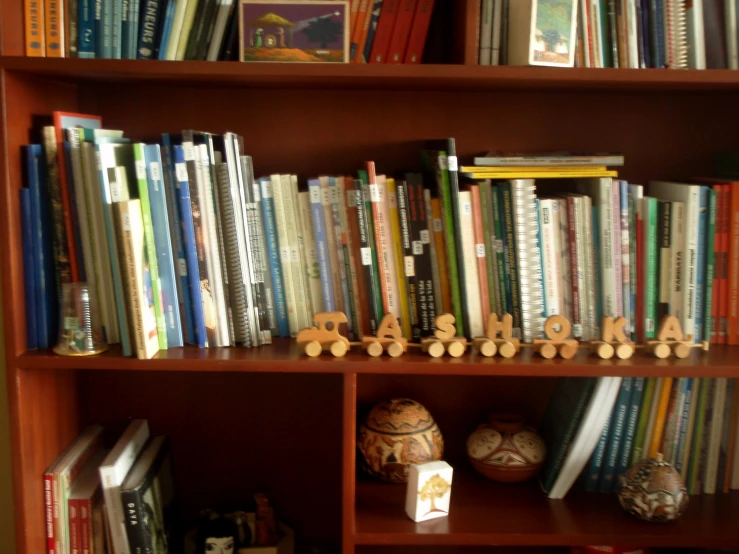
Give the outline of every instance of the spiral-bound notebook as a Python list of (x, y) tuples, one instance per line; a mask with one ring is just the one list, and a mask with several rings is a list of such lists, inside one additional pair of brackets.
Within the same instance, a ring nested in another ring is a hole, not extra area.
[(540, 246), (539, 245), (539, 217), (536, 202), (536, 190), (533, 179), (515, 179), (510, 181), (512, 193), (515, 237), (515, 252), (519, 275), (519, 282), (521, 305), (521, 332), (523, 341), (528, 342), (542, 336), (544, 319), (543, 291)]

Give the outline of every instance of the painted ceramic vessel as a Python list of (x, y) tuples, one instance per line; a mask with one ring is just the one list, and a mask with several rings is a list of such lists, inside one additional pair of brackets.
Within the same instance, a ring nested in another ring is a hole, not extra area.
[(546, 447), (544, 442), (531, 426), (526, 426), (524, 417), (509, 413), (492, 413), (489, 418), (489, 423), (480, 425), (467, 440), (467, 452), (471, 463), (479, 473), (493, 480), (504, 482), (521, 482), (533, 477), (542, 469), (546, 455)]
[(677, 519), (684, 511), (688, 503), (688, 495), (687, 490), (679, 474), (670, 464), (663, 460), (663, 455), (658, 453), (655, 457), (643, 460), (632, 467), (621, 479), (621, 484), (618, 496), (621, 506), (630, 513), (641, 519), (652, 522), (665, 522)]
[(440, 430), (429, 412), (419, 403), (411, 399), (403, 398), (378, 403), (370, 412), (361, 426), (357, 443), (365, 470), (372, 475), (389, 482), (407, 482), (409, 465), (423, 463), (442, 459), (444, 444)]

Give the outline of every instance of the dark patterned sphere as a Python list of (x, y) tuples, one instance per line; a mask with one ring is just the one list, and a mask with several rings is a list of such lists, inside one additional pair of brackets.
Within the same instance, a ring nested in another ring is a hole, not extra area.
[(618, 496), (621, 506), (630, 513), (644, 520), (652, 522), (665, 522), (675, 520), (683, 513), (688, 503), (688, 495), (687, 490), (680, 476), (672, 466), (663, 460), (662, 454), (657, 454), (654, 458), (646, 459), (634, 465), (621, 479), (621, 484)]

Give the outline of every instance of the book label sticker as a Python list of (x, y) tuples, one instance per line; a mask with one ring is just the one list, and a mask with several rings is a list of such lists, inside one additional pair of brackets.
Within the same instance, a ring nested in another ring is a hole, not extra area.
[(430, 234), (428, 230), (424, 229), (420, 231), (420, 240), (422, 244), (429, 244), (430, 242)]
[(457, 157), (455, 156), (448, 156), (447, 160), (448, 164), (448, 170), (451, 171), (457, 172), (458, 170), (458, 166)]
[(258, 184), (254, 183), (252, 187), (254, 202), (257, 203), (261, 201), (261, 197), (260, 188)]
[(272, 198), (272, 188), (271, 181), (267, 180), (263, 180), (265, 181), (262, 181), (262, 195), (264, 199), (268, 199)]
[(176, 175), (178, 182), (188, 182), (188, 177), (186, 167), (184, 163), (175, 164)]
[(371, 248), (367, 247), (362, 247), (361, 250), (361, 257), (362, 265), (367, 266), (371, 265), (372, 263), (372, 259)]
[(409, 277), (415, 276), (415, 267), (414, 260), (413, 256), (404, 256), (404, 267), (405, 275)]
[(142, 160), (135, 160), (135, 166), (136, 176), (138, 180), (146, 180), (146, 171), (145, 162)]
[(485, 248), (484, 244), (476, 244), (476, 256), (479, 258), (484, 258), (485, 256)]
[(370, 200), (372, 202), (379, 202), (381, 199), (379, 186), (376, 184), (370, 184), (369, 186)]
[(160, 164), (157, 162), (150, 162), (150, 171), (152, 178), (152, 180), (156, 181), (160, 181), (161, 179), (161, 175)]
[(471, 215), (471, 202), (466, 201), (462, 203), (462, 207), (463, 215), (467, 216)]
[(291, 261), (297, 263), (299, 262), (299, 252), (297, 246), (291, 246), (290, 249)]
[(332, 204), (331, 195), (331, 189), (329, 188), (321, 188), (322, 198), (322, 204), (325, 206), (329, 206)]
[(422, 255), (423, 253), (423, 243), (420, 241), (413, 241), (412, 244), (412, 250), (414, 255)]
[(131, 218), (130, 214), (126, 212), (126, 213), (122, 214), (122, 218), (121, 218), (123, 230), (126, 231), (131, 231)]
[(356, 195), (356, 191), (352, 190), (348, 190), (350, 191), (347, 191), (347, 207), (352, 208), (356, 207), (357, 205)]
[(288, 246), (281, 246), (280, 248), (281, 262), (285, 263), (289, 263), (291, 260), (291, 256), (290, 247)]
[(183, 142), (182, 144), (185, 161), (194, 161), (194, 157), (193, 144), (192, 142)]
[(317, 186), (310, 186), (309, 189), (310, 196), (310, 200), (311, 204), (321, 204), (321, 189)]
[(443, 170), (448, 170), (448, 167), (447, 156), (441, 153), (438, 157), (438, 164), (440, 169)]
[(179, 259), (178, 261), (179, 271), (179, 275), (185, 277), (188, 275), (187, 270), (186, 260), (184, 259)]

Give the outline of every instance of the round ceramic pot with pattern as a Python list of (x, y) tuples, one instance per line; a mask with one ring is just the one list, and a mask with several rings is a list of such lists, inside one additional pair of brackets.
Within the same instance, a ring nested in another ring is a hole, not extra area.
[(664, 461), (662, 453), (658, 453), (654, 458), (644, 459), (633, 466), (625, 475), (621, 476), (621, 482), (618, 496), (620, 504), (625, 510), (639, 518), (651, 522), (665, 522), (677, 519), (684, 511), (688, 503), (688, 493), (684, 483), (677, 472), (668, 462)]
[(527, 480), (535, 476), (542, 469), (546, 455), (546, 447), (544, 442), (532, 427), (526, 425), (523, 416), (511, 413), (494, 413), (489, 416), (489, 423), (480, 425), (467, 440), (467, 454), (474, 468), (484, 476), (496, 481), (513, 483)]
[(402, 398), (382, 402), (374, 406), (360, 427), (357, 444), (360, 452), (362, 465), (368, 473), (385, 481), (402, 483), (407, 482), (408, 466), (442, 459), (444, 447), (443, 439), (439, 429), (433, 418), (426, 408), (414, 400)]

